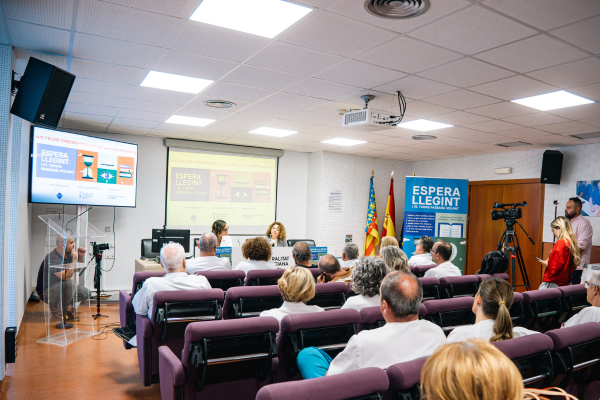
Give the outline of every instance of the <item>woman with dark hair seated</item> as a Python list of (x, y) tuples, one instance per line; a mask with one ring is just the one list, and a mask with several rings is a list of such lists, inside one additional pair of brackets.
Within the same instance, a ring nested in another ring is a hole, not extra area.
[(257, 238), (248, 239), (242, 246), (242, 254), (245, 260), (241, 261), (233, 270), (243, 270), (247, 276), (248, 271), (255, 270), (276, 269), (275, 265), (271, 260), (271, 247), (265, 238), (261, 237), (255, 237)]

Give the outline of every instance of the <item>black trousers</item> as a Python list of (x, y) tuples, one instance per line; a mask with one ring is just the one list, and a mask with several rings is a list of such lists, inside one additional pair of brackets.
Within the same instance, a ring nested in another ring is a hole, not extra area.
[(580, 270), (577, 270), (573, 272), (572, 276), (572, 280), (571, 284), (575, 285), (576, 284), (580, 284), (581, 282), (582, 272), (584, 271)]

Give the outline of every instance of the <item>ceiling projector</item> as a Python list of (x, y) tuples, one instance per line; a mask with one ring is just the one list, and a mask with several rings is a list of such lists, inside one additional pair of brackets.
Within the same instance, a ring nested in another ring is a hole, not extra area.
[(377, 131), (393, 129), (401, 121), (403, 113), (395, 115), (388, 111), (372, 109), (368, 107), (368, 103), (376, 96), (370, 95), (364, 95), (360, 98), (365, 101), (365, 106), (363, 109), (355, 110), (351, 110), (343, 114), (342, 127), (348, 129), (360, 131)]

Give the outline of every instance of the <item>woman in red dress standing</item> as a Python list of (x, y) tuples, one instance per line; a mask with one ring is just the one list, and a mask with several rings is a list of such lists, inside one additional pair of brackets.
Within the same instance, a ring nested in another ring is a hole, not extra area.
[(569, 220), (565, 217), (561, 216), (555, 219), (551, 224), (553, 235), (557, 239), (549, 255), (548, 259), (540, 262), (546, 269), (542, 279), (542, 283), (538, 289), (553, 288), (570, 285), (572, 274), (581, 262), (579, 248)]

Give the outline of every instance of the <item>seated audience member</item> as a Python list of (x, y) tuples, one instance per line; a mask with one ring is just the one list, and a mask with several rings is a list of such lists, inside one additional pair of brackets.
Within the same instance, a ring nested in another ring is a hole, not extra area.
[(444, 345), (437, 349), (433, 355), (427, 359), (421, 371), (421, 398), (429, 400), (501, 400), (522, 400), (524, 395), (523, 379), (518, 369), (510, 359), (494, 346), (480, 339), (471, 339), (467, 341)]
[(312, 258), (312, 254), (309, 246), (304, 242), (296, 242), (292, 248), (292, 255), (296, 266), (299, 266), (308, 268), (312, 268), (311, 262)]
[[(352, 281), (352, 289), (357, 295), (348, 298), (342, 309), (355, 309), (359, 311), (363, 308), (368, 307), (380, 306), (380, 289), (381, 283), (390, 270), (384, 261), (380, 258), (373, 256), (371, 257), (364, 257), (359, 260), (353, 270), (351, 275)], [(389, 247), (385, 249), (390, 249), (395, 247)]]
[(346, 268), (350, 267), (354, 267), (358, 259), (359, 255), (359, 250), (358, 246), (354, 243), (346, 243), (343, 249), (342, 255), (343, 267)]
[(555, 288), (571, 284), (573, 274), (581, 262), (581, 258), (577, 240), (575, 236), (568, 218), (559, 215), (551, 224), (551, 228), (554, 236), (557, 239), (549, 255), (547, 260), (540, 261), (541, 265), (546, 268), (539, 289)]
[(449, 335), (447, 339), (448, 343), (463, 341), (473, 338), (479, 338), (491, 342), (495, 342), (538, 333), (521, 327), (513, 327), (509, 310), (513, 302), (513, 290), (510, 284), (503, 279), (497, 278), (488, 278), (481, 283), (479, 290), (474, 299), (472, 310), (476, 316), (475, 325), (462, 326), (455, 328)]
[[(136, 314), (147, 315), (150, 320), (152, 320), (153, 306), (153, 297), (156, 292), (161, 291), (193, 290), (202, 289), (211, 289), (211, 285), (204, 276), (194, 275), (189, 275), (186, 272), (186, 261), (184, 253), (184, 248), (180, 244), (171, 242), (164, 246), (160, 252), (160, 263), (167, 273), (162, 277), (151, 277), (145, 280), (140, 290), (134, 296), (132, 300), (132, 305)], [(115, 335), (135, 346), (137, 341), (131, 339), (135, 339), (136, 334), (135, 322), (122, 328), (112, 328)]]
[(216, 256), (217, 238), (212, 232), (207, 232), (201, 236), (198, 244), (200, 256), (198, 257), (187, 260), (187, 273), (192, 274), (198, 271), (214, 271), (231, 270), (232, 268), (229, 259), (225, 257), (221, 258)]
[(592, 305), (583, 309), (564, 323), (563, 327), (568, 327), (588, 322), (600, 322), (600, 271), (594, 271), (589, 280), (584, 283), (587, 291), (587, 301)]
[(265, 238), (261, 237), (255, 237), (257, 238), (248, 239), (242, 246), (242, 254), (245, 259), (238, 264), (234, 269), (244, 271), (247, 276), (249, 270), (254, 270), (277, 269), (276, 265), (271, 260), (271, 246)]
[(330, 254), (326, 254), (319, 259), (318, 266), (319, 270), (321, 274), (317, 279), (317, 283), (336, 282), (351, 282), (351, 274), (354, 267), (346, 268), (342, 268), (339, 262), (336, 257)]
[(399, 247), (393, 246), (389, 246), (384, 248), (380, 250), (381, 257), (385, 263), (391, 271), (396, 271), (411, 272), (408, 263), (408, 259), (406, 255)]
[(447, 242), (440, 240), (434, 244), (431, 252), (433, 261), (437, 266), (426, 271), (423, 277), (434, 277), (439, 278), (451, 276), (463, 276), (459, 268), (458, 268), (449, 261), (452, 253), (452, 246)]
[(415, 266), (433, 264), (431, 252), (434, 244), (434, 242), (432, 238), (428, 236), (422, 236), (416, 246), (415, 254), (408, 260), (408, 265), (415, 267)]
[(305, 304), (315, 296), (315, 287), (314, 278), (311, 272), (305, 268), (296, 266), (286, 270), (283, 275), (278, 281), (278, 286), (284, 301), (281, 307), (274, 309), (263, 311), (259, 316), (271, 316), (276, 318), (280, 323), (284, 316), (294, 314), (300, 314), (320, 312), (326, 311), (318, 306), (310, 306)]
[(272, 247), (287, 247), (286, 232), (285, 228), (282, 223), (278, 222), (273, 222), (268, 228), (266, 234), (267, 239)]
[(395, 237), (391, 236), (386, 236), (382, 238), (382, 239), (380, 247), (380, 250), (386, 247), (390, 246), (394, 246), (399, 247), (399, 243), (397, 239)]
[(388, 274), (381, 284), (380, 292), (381, 298), (380, 306), (386, 325), (376, 329), (362, 331), (350, 339), (345, 349), (332, 360), (330, 356), (320, 349), (313, 347), (305, 348), (298, 354), (297, 363), (304, 379), (334, 375), (362, 368), (370, 367), (387, 368), (391, 365), (429, 356), (440, 346), (446, 343), (446, 337), (440, 327), (428, 321), (418, 319), (418, 314), (422, 299), (423, 291), (420, 281), (412, 274), (397, 271)]

